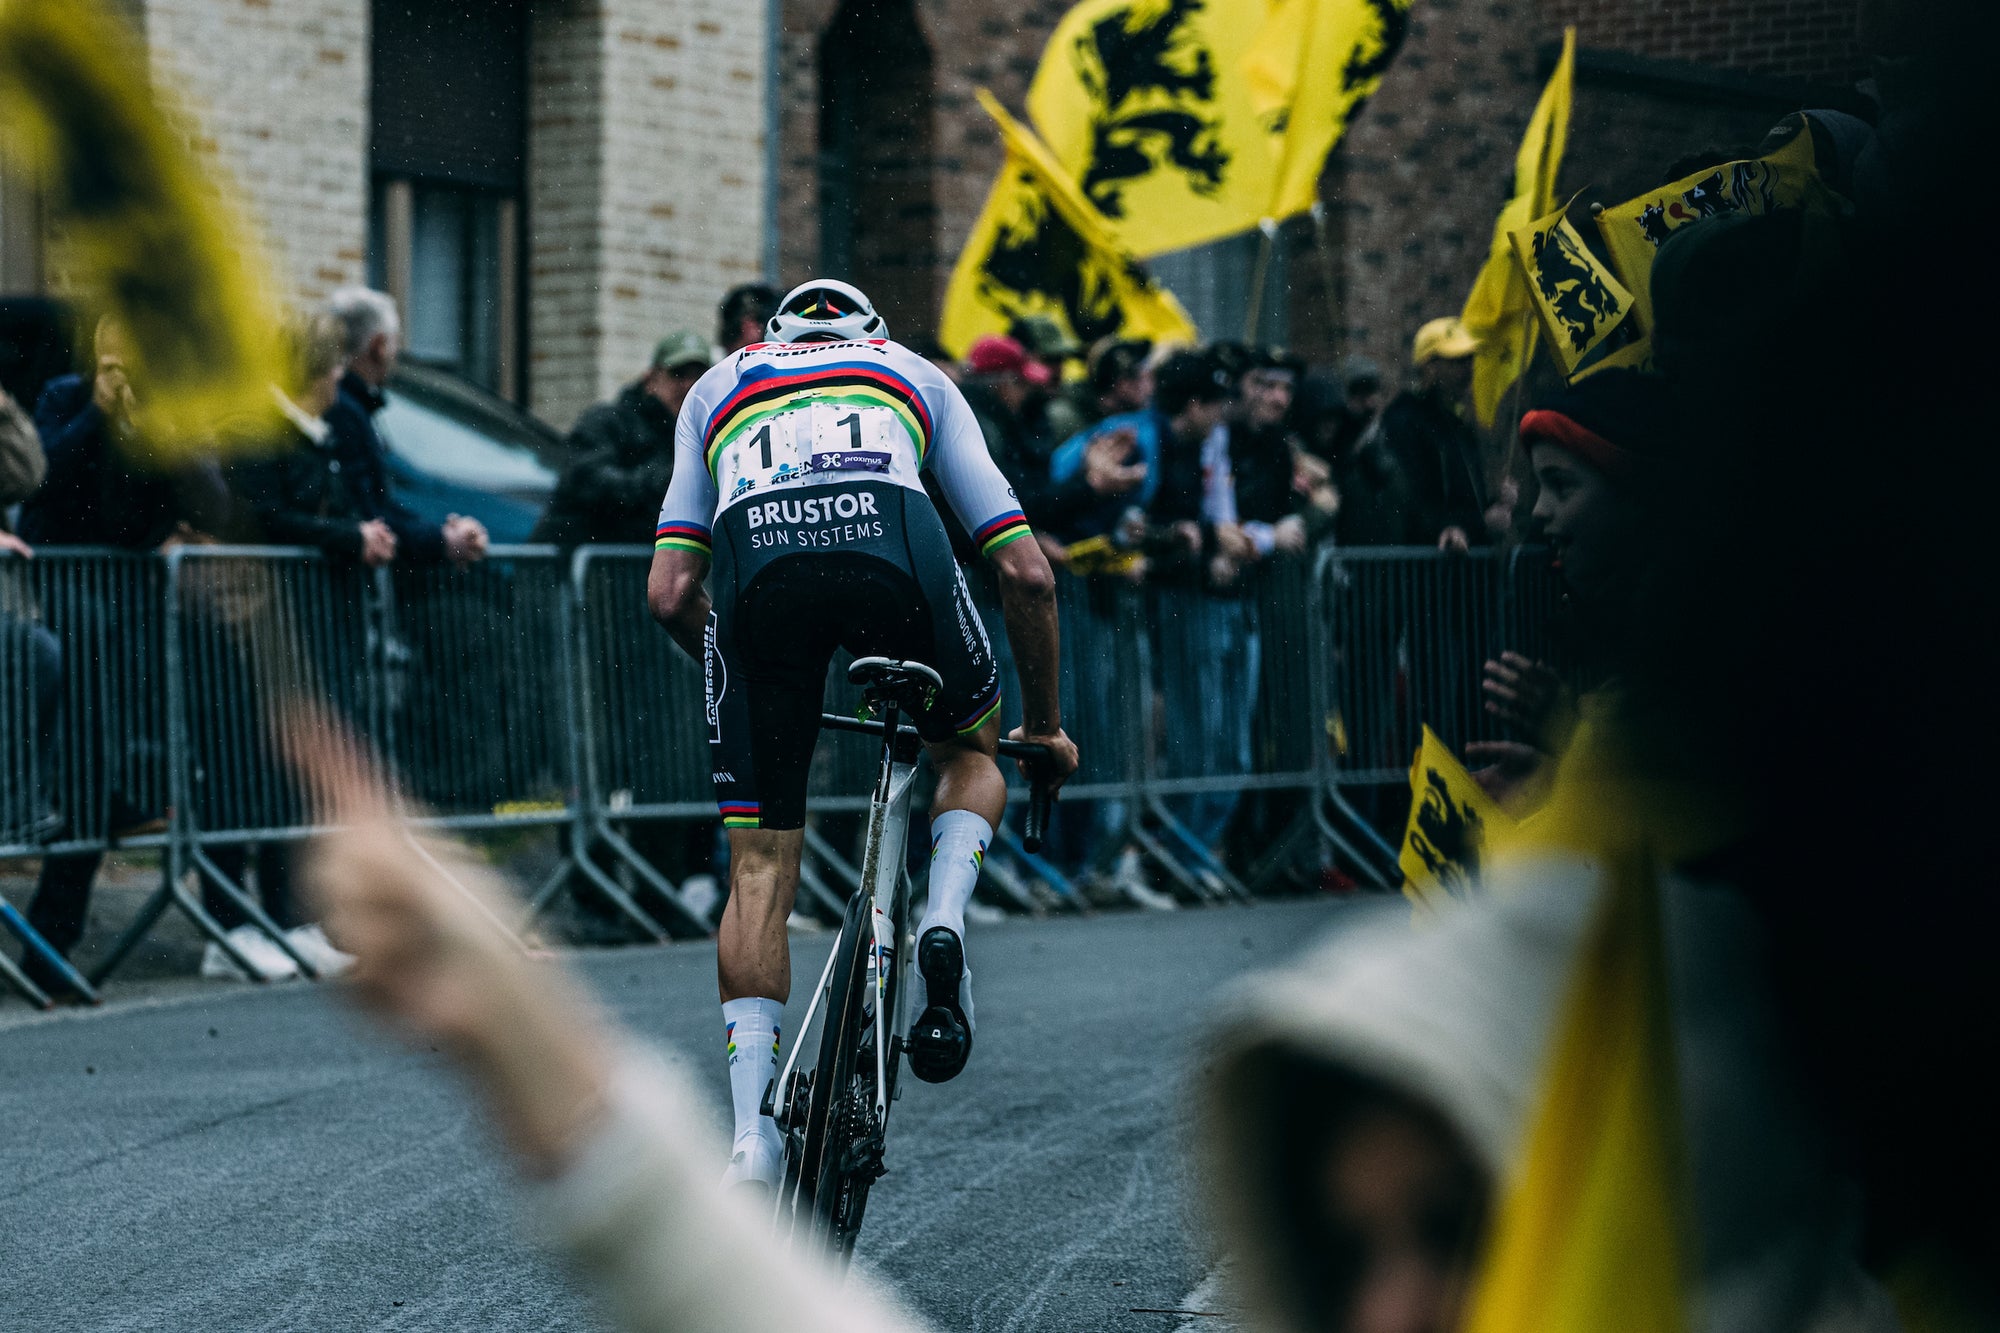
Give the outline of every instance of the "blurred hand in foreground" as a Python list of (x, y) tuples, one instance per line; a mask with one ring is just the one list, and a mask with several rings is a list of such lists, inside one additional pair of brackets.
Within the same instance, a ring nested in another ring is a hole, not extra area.
[(358, 1004), (419, 1040), (442, 1045), (464, 1067), (489, 1107), (503, 1137), (533, 1175), (556, 1174), (601, 1117), (612, 1067), (610, 1027), (560, 968), (532, 960), (502, 923), (515, 907), (501, 879), (459, 843), (414, 836), (395, 820), (380, 772), (339, 723), (301, 708), (284, 729), (285, 752), (314, 803), (317, 821), (336, 830), (311, 842), (303, 882), (322, 910), (325, 929), (356, 961), (342, 981)]

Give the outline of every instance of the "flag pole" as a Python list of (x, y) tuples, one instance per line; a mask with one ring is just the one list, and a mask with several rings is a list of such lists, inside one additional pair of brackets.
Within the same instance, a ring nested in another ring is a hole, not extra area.
[(1260, 243), (1254, 267), (1246, 313), (1244, 340), (1245, 344), (1256, 345), (1259, 340), (1257, 334), (1262, 312), (1263, 298), (1274, 241), (1279, 226), (1273, 219), (1265, 218), (1259, 222)]
[(1322, 200), (1315, 198), (1310, 210), (1314, 234), (1314, 249), (1320, 265), (1324, 294), (1326, 327), (1328, 331), (1332, 362), (1338, 365), (1343, 340), (1338, 320), (1339, 308), (1336, 283), (1337, 269), (1327, 232), (1326, 207)]

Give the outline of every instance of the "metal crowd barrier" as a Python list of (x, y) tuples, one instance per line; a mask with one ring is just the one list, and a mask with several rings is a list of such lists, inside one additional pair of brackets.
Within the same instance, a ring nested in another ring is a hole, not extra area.
[[(301, 697), (328, 704), (393, 774), (411, 823), (459, 829), (559, 826), (562, 861), (531, 896), (530, 915), (585, 881), (653, 936), (709, 929), (632, 841), (647, 824), (713, 824), (703, 673), (650, 619), (645, 599), (646, 547), (496, 548), (482, 565), (370, 572), (292, 548), (189, 547), (162, 557), (58, 547), (0, 569), (0, 856), (97, 855), (114, 846), (161, 850), (163, 882), (96, 972), (106, 976), (168, 909), (178, 909), (227, 950), (221, 908), (288, 944), (242, 872), (244, 846), (295, 843), (320, 827), (272, 748), (273, 724)], [(1087, 863), (1136, 847), (1190, 900), (1237, 896), (1264, 883), (1288, 857), (1321, 860), (1329, 847), (1366, 877), (1392, 877), (1394, 853), (1346, 800), (1352, 788), (1401, 783), (1426, 722), (1456, 746), (1498, 734), (1479, 697), (1480, 664), (1506, 647), (1546, 656), (1557, 587), (1541, 552), (1447, 554), (1421, 549), (1327, 549), (1310, 559), (1265, 561), (1230, 591), (1059, 577), (1064, 719), (1084, 758), (1058, 809)], [(1236, 804), (1255, 792), (1294, 793), (1305, 809), (1241, 879), (1215, 853)], [(866, 737), (823, 737), (811, 779), (811, 808), (829, 820), (862, 809), (875, 755)], [(854, 870), (818, 829), (809, 832), (808, 900), (837, 911)], [(1002, 659), (1008, 727), (1020, 717), (996, 598), (974, 582), (974, 599)], [(838, 661), (829, 677), (828, 708), (853, 704)], [(1062, 869), (1036, 861), (1049, 882), (1071, 893)]]

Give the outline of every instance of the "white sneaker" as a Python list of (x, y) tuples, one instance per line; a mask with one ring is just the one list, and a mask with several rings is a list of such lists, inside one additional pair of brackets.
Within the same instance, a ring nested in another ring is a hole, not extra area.
[(310, 924), (286, 931), (286, 940), (323, 979), (338, 976), (354, 964), (354, 956), (341, 951), (330, 942), (318, 924)]
[(1007, 920), (1007, 914), (1000, 908), (975, 900), (967, 903), (964, 914), (965, 919), (968, 924), (987, 926), (1003, 923)]
[(227, 932), (227, 940), (258, 974), (247, 978), (219, 945), (210, 942), (204, 953), (200, 974), (206, 978), (233, 980), (255, 980), (276, 981), (298, 976), (298, 968), (293, 959), (254, 926), (246, 924)]
[(711, 875), (702, 874), (688, 877), (680, 886), (681, 901), (692, 914), (707, 920), (712, 920), (715, 907), (720, 899), (720, 889), (716, 878)]
[(1149, 910), (1169, 911), (1178, 909), (1178, 902), (1169, 894), (1155, 889), (1149, 884), (1141, 867), (1139, 852), (1128, 847), (1122, 854), (1110, 878), (1113, 887), (1136, 905)]

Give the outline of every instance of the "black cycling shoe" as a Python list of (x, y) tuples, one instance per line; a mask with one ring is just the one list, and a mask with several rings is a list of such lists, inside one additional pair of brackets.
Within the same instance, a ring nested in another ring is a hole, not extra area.
[(939, 1084), (957, 1076), (967, 1063), (972, 1043), (972, 1031), (959, 1002), (960, 986), (965, 971), (962, 941), (956, 933), (947, 927), (938, 926), (926, 931), (917, 947), (917, 964), (927, 988), (926, 1006), (912, 1030), (906, 1047), (911, 1071), (919, 1080)]

